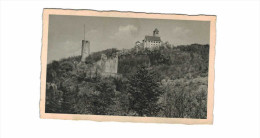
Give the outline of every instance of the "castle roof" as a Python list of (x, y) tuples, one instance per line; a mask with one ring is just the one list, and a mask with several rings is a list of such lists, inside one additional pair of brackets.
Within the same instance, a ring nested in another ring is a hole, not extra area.
[(160, 37), (156, 36), (145, 36), (145, 39), (143, 40), (148, 41), (161, 41)]
[(159, 31), (156, 27), (154, 31), (155, 32), (159, 32)]

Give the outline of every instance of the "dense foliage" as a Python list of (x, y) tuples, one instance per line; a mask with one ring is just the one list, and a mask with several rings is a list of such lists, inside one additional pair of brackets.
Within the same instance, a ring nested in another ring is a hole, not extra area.
[(119, 52), (118, 72), (123, 77), (107, 77), (97, 76), (93, 78), (88, 78), (84, 73), (79, 71), (80, 56), (72, 57), (53, 62), (47, 65), (46, 105), (46, 112), (51, 113), (85, 114), (106, 115), (135, 116), (179, 117), (178, 118), (207, 118), (207, 90), (209, 51), (209, 45), (204, 45), (194, 44), (192, 45), (174, 47), (168, 46), (162, 46), (153, 50), (149, 49), (138, 50), (134, 48), (123, 52), (115, 49), (109, 49), (91, 54), (86, 60), (85, 66), (89, 66), (99, 60), (102, 54), (106, 54), (110, 58), (114, 53)]

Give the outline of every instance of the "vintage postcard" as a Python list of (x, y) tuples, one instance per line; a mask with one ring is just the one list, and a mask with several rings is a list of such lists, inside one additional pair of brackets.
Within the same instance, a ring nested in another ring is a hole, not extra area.
[(42, 66), (41, 71), (41, 84), (40, 117), (46, 119), (60, 119), (106, 121), (161, 123), (200, 124), (213, 124), (214, 72), (215, 45), (216, 35), (216, 16), (199, 15), (195, 16), (185, 15), (143, 13), (108, 11), (78, 10), (48, 9), (43, 9), (43, 29), (41, 62)]

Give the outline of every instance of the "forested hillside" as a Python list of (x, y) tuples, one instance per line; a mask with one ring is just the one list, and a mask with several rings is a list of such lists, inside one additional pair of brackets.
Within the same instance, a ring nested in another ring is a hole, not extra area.
[(93, 78), (86, 77), (84, 73), (78, 71), (78, 65), (80, 61), (80, 57), (72, 57), (53, 62), (47, 65), (46, 107), (46, 113), (53, 113), (85, 114), (106, 115), (135, 116), (177, 117), (180, 118), (207, 118), (207, 95), (208, 75), (209, 45), (204, 45), (194, 44), (192, 45), (180, 46), (176, 47), (164, 46), (152, 50), (146, 49), (132, 49), (125, 51), (114, 49), (109, 49), (91, 54), (86, 60), (86, 65), (90, 65), (96, 62), (100, 59), (101, 54), (106, 54), (109, 58), (114, 52), (119, 52), (118, 72), (123, 77), (107, 77), (97, 76)]

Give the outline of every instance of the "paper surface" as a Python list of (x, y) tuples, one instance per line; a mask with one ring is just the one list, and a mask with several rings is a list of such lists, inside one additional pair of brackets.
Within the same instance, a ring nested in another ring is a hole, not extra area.
[[(42, 62), (41, 77), (41, 88), (40, 111), (40, 117), (44, 119), (54, 119), (77, 120), (82, 120), (105, 121), (133, 122), (152, 123), (171, 123), (176, 124), (174, 123), (181, 124), (213, 124), (213, 114), (214, 92), (214, 68), (215, 54), (216, 32), (216, 16), (208, 16), (204, 15), (192, 16), (186, 15), (164, 14), (138, 13), (130, 12), (105, 11), (81, 10), (74, 10), (52, 9), (44, 9), (43, 14), (43, 26), (42, 47), (41, 64)], [(207, 119), (178, 118), (154, 117), (125, 116), (99, 115), (77, 114), (50, 113), (45, 113), (46, 83), (47, 63), (48, 65), (47, 58), (48, 53), (49, 23), (49, 15), (65, 15), (82, 16), (105, 17), (131, 18), (152, 19), (161, 19), (176, 20), (199, 21), (209, 21), (210, 23), (209, 57), (208, 76), (208, 83), (207, 106)]]

